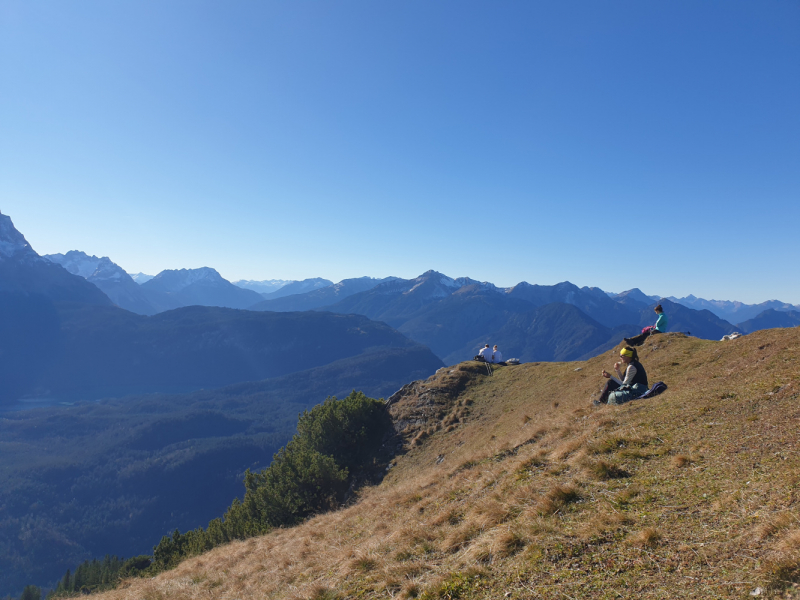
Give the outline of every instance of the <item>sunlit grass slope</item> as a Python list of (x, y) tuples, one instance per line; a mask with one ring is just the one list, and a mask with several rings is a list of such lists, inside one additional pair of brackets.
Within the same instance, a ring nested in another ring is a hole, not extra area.
[(151, 580), (131, 580), (104, 599), (221, 598), (693, 598), (800, 597), (794, 582), (800, 581), (800, 458), (797, 451), (800, 408), (800, 328), (759, 332), (730, 342), (705, 341), (676, 334), (659, 335), (640, 350), (651, 381), (664, 380), (670, 387), (664, 395), (618, 407), (593, 408), (589, 400), (602, 384), (599, 372), (613, 364), (614, 351), (581, 363), (544, 363), (496, 368), (491, 378), (478, 363), (463, 363), (407, 387), (393, 397), (391, 408), (406, 445), (381, 485), (364, 491), (353, 506), (314, 518), (300, 526), (215, 549)]

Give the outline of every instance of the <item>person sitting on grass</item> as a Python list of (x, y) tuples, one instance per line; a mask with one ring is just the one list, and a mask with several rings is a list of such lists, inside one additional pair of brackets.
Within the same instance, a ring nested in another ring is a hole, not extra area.
[(489, 344), (485, 344), (485, 347), (480, 350), (478, 356), (482, 358), (478, 360), (490, 363), (492, 362), (492, 351)]
[(495, 363), (503, 363), (503, 359), (502, 354), (499, 350), (497, 345), (494, 345), (492, 353), (492, 362)]
[(594, 405), (606, 404), (619, 405), (644, 394), (649, 388), (646, 371), (639, 361), (637, 350), (627, 345), (620, 350), (620, 358), (622, 362), (626, 366), (624, 375), (620, 372), (621, 362), (614, 363), (614, 369), (616, 373), (616, 378), (603, 369), (602, 376), (609, 380), (603, 388), (599, 399), (594, 401)]
[(658, 304), (654, 310), (658, 316), (655, 325), (644, 328), (639, 335), (629, 338), (624, 338), (624, 344), (631, 346), (640, 346), (649, 336), (653, 334), (666, 332), (667, 326), (667, 318), (663, 311), (662, 305)]

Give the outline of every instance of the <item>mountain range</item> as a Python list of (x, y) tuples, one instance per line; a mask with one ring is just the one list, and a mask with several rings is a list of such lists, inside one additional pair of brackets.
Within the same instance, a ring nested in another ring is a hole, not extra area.
[(262, 292), (262, 296), (267, 299), (281, 298), (281, 297), (311, 292), (315, 290), (333, 285), (332, 281), (321, 278), (311, 278), (303, 280), (289, 282), (276, 290), (271, 292)]
[(232, 283), (237, 286), (246, 289), (250, 289), (261, 294), (268, 294), (277, 290), (286, 285), (294, 282), (294, 280), (285, 280), (273, 279), (271, 280), (263, 280), (259, 281), (255, 280), (241, 280), (233, 281)]
[(57, 300), (61, 302), (76, 302), (88, 304), (109, 306), (113, 303), (97, 286), (79, 277), (75, 277), (63, 268), (39, 256), (32, 248), (25, 238), (14, 226), (9, 216), (0, 214), (0, 292), (6, 296), (13, 295), (24, 297), (34, 294), (46, 300)]
[(107, 257), (90, 256), (80, 251), (73, 250), (63, 254), (44, 255), (43, 258), (60, 265), (70, 273), (82, 277), (99, 288), (103, 292), (117, 305), (138, 314), (150, 315), (159, 312), (152, 302), (145, 290), (126, 272)]
[(751, 333), (758, 330), (777, 328), (795, 327), (800, 326), (800, 311), (768, 309), (760, 313), (755, 317), (739, 324), (739, 327), (743, 333)]
[(164, 270), (153, 278), (140, 285), (158, 312), (186, 306), (213, 306), (229, 308), (247, 308), (262, 300), (262, 296), (253, 290), (243, 289), (224, 279), (214, 268), (204, 267), (196, 269)]
[(138, 314), (150, 315), (186, 306), (214, 306), (232, 308), (246, 308), (264, 299), (258, 292), (236, 286), (226, 280), (214, 269), (206, 267), (195, 269), (165, 270), (153, 277), (148, 276), (140, 277), (138, 283), (118, 265), (106, 257), (90, 256), (83, 252), (74, 250), (63, 254), (44, 255), (46, 259), (63, 267), (72, 274), (82, 277), (96, 286), (108, 296), (117, 306)]
[(750, 320), (767, 310), (773, 310), (781, 312), (790, 311), (800, 311), (800, 305), (793, 305), (776, 300), (771, 300), (757, 304), (750, 305), (735, 301), (707, 300), (690, 295), (682, 298), (669, 297), (670, 300), (688, 307), (700, 310), (705, 309), (730, 322), (739, 323)]
[[(429, 271), (412, 280), (393, 278), (325, 306), (319, 299), (332, 288), (325, 288), (312, 293), (289, 296), (277, 301), (262, 302), (250, 309), (302, 310), (310, 308), (342, 314), (361, 314), (373, 320), (385, 322), (410, 338), (428, 347), (447, 364), (453, 364), (472, 357), (484, 343), (498, 344), (506, 358), (515, 357), (525, 361), (574, 360), (601, 352), (656, 321), (653, 311), (656, 302), (636, 289), (612, 298), (599, 288), (583, 287), (564, 282), (551, 286), (534, 285), (523, 282), (511, 288), (500, 288), (488, 282), (478, 282), (466, 277), (454, 279), (434, 271)], [(664, 299), (662, 303), (670, 318), (670, 330), (689, 332), (699, 337), (716, 340), (737, 329), (710, 312), (690, 309)]]
[[(107, 257), (100, 258), (75, 251), (50, 255), (46, 258), (94, 285), (121, 308), (143, 315), (155, 315), (186, 306), (222, 307), (281, 313), (315, 310), (340, 314), (355, 314), (386, 323), (412, 340), (427, 346), (448, 365), (472, 356), (485, 343), (498, 343), (505, 356), (529, 360), (573, 360), (597, 353), (654, 322), (652, 307), (659, 301), (666, 307), (671, 331), (684, 331), (710, 340), (738, 330), (749, 331), (793, 322), (792, 305), (775, 301), (754, 305), (701, 300), (691, 296), (675, 301), (645, 294), (637, 287), (615, 295), (594, 287), (579, 287), (567, 281), (550, 286), (522, 282), (508, 289), (464, 277), (454, 279), (432, 270), (412, 279), (363, 277), (343, 280), (335, 284), (321, 277), (291, 282), (276, 280), (242, 282), (250, 288), (271, 285), (281, 287), (266, 294), (232, 284), (211, 268), (166, 270), (139, 284)], [(740, 315), (756, 314), (739, 327), (717, 316), (723, 310)], [(69, 317), (81, 320), (80, 311), (69, 311)], [(123, 322), (130, 317), (113, 317)], [(546, 320), (561, 325), (553, 328)]]
[(310, 291), (299, 293), (288, 294), (281, 296), (273, 296), (250, 307), (250, 310), (262, 310), (282, 312), (304, 310), (310, 310), (329, 305), (357, 293), (368, 290), (382, 283), (396, 279), (392, 277), (381, 279), (366, 277), (346, 279), (334, 284), (316, 288)]
[[(101, 289), (117, 305), (133, 312), (149, 315), (189, 305), (216, 306), (263, 311), (286, 312), (327, 309), (337, 312), (352, 312), (383, 320), (396, 328), (412, 318), (411, 314), (433, 299), (445, 297), (463, 287), (473, 285), (529, 302), (534, 308), (558, 301), (575, 306), (603, 326), (613, 329), (622, 326), (639, 325), (641, 309), (665, 299), (684, 307), (700, 311), (706, 310), (729, 325), (716, 322), (705, 335), (714, 336), (721, 329), (740, 322), (734, 329), (752, 331), (770, 323), (791, 323), (791, 319), (771, 317), (754, 319), (765, 311), (772, 310), (781, 313), (800, 311), (800, 306), (774, 300), (750, 305), (735, 301), (707, 300), (690, 295), (682, 298), (647, 295), (637, 288), (618, 293), (607, 292), (595, 287), (578, 287), (568, 281), (549, 286), (522, 282), (510, 288), (500, 288), (488, 282), (481, 283), (466, 277), (452, 279), (443, 275), (435, 285), (438, 289), (430, 293), (426, 290), (430, 278), (425, 274), (412, 280), (363, 277), (343, 280), (335, 284), (325, 278), (312, 278), (300, 281), (288, 280), (241, 280), (231, 283), (212, 268), (167, 270), (154, 277), (141, 273), (129, 278), (124, 270), (106, 257), (98, 258), (76, 250), (64, 254), (47, 255), (48, 259), (61, 265), (74, 274), (80, 275)], [(402, 289), (405, 298), (384, 298), (386, 311), (380, 310), (381, 302), (375, 298), (354, 297), (348, 302), (342, 301), (382, 285), (377, 295), (391, 296), (394, 290)], [(701, 331), (705, 328), (696, 318), (689, 321), (687, 330)], [(131, 283), (138, 283), (142, 290), (137, 290)], [(410, 290), (416, 285), (422, 285), (421, 289)], [(384, 285), (396, 281), (395, 287)], [(409, 280), (416, 283), (404, 287)]]
[[(137, 287), (130, 277), (106, 258), (91, 257), (79, 252), (40, 258), (6, 215), (0, 215), (0, 372), (0, 402), (8, 403), (26, 396), (66, 400), (111, 397), (150, 392), (181, 392), (277, 377), (383, 349), (407, 350), (417, 363), (407, 365), (411, 371), (429, 371), (444, 366), (432, 353), (386, 325), (361, 316), (314, 312), (257, 312), (213, 306), (187, 306), (149, 316), (136, 314), (114, 305), (98, 286), (107, 286), (112, 293), (123, 289), (115, 286), (119, 281)], [(180, 303), (190, 296), (210, 304), (249, 304), (262, 298), (258, 293), (233, 286), (212, 269), (165, 271), (140, 286), (148, 300)]]

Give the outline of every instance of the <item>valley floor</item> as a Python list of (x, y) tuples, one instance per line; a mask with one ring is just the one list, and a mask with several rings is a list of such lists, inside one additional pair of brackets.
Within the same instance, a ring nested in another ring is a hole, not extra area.
[(662, 379), (670, 388), (662, 396), (617, 407), (593, 407), (589, 401), (603, 383), (599, 371), (614, 364), (614, 351), (584, 362), (530, 364), (497, 368), (489, 377), (484, 366), (469, 362), (441, 370), (428, 380), (410, 385), (392, 398), (391, 410), (407, 444), (381, 485), (364, 490), (355, 504), (334, 513), (321, 515), (297, 527), (215, 549), (153, 579), (134, 579), (100, 597), (117, 600), (273, 598), (278, 599), (419, 598), (800, 598), (800, 456), (797, 451), (800, 408), (800, 328), (762, 331), (728, 342), (710, 342), (671, 333), (656, 337), (639, 351), (652, 383)]

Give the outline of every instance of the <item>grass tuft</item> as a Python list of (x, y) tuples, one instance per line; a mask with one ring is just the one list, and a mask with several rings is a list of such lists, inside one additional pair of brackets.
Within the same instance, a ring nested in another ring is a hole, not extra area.
[(545, 515), (555, 514), (569, 504), (576, 502), (580, 499), (580, 494), (577, 488), (571, 485), (561, 485), (559, 484), (550, 489), (546, 495), (540, 501), (537, 506), (538, 514)]
[(625, 470), (612, 464), (607, 461), (601, 459), (596, 461), (586, 461), (583, 465), (584, 470), (591, 476), (599, 480), (616, 479), (630, 477), (631, 474)]
[(685, 455), (681, 454), (673, 457), (671, 462), (673, 467), (677, 468), (681, 468), (687, 466), (693, 462), (691, 458)]
[(661, 542), (663, 537), (660, 531), (655, 528), (646, 528), (633, 535), (630, 539), (631, 544), (642, 547), (652, 548), (657, 546)]
[(308, 600), (340, 600), (341, 596), (334, 590), (325, 586), (316, 586), (308, 597)]
[(423, 600), (455, 600), (472, 597), (479, 588), (487, 573), (482, 569), (473, 568), (466, 571), (451, 573), (447, 575), (433, 585), (420, 596)]
[(618, 492), (615, 498), (616, 502), (621, 505), (626, 505), (632, 502), (636, 498), (641, 495), (641, 489), (637, 486), (630, 486)]
[(795, 584), (800, 583), (800, 528), (796, 528), (783, 535), (768, 555), (761, 569), (766, 572), (770, 578), (772, 587), (784, 587), (788, 584)]

